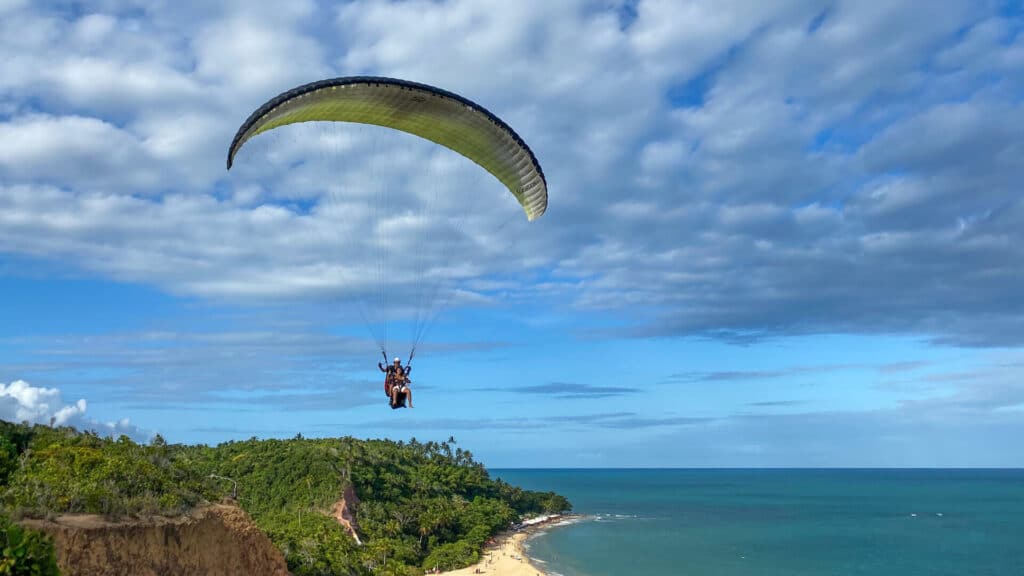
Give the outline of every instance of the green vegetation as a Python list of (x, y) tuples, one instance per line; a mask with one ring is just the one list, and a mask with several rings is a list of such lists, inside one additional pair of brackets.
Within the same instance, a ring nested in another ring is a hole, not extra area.
[(35, 531), (26, 529), (16, 524), (12, 523), (6, 515), (0, 515), (0, 575), (23, 576), (57, 576), (59, 573), (52, 541), (45, 534)]
[[(38, 425), (31, 427), (0, 422), (1, 438), (0, 447), (13, 445), (19, 452), (6, 476), (5, 505), (19, 515), (43, 517), (53, 513), (96, 513), (115, 518), (131, 514), (152, 514), (177, 515), (204, 501), (209, 493), (204, 480), (176, 460), (176, 451), (159, 440), (147, 446), (137, 444), (124, 435), (117, 439), (104, 438), (90, 432), (80, 433), (70, 428), (52, 428)], [(0, 456), (0, 467), (5, 460)]]
[[(290, 569), (296, 576), (346, 574), (418, 574), (435, 566), (445, 569), (464, 566), (477, 561), (484, 542), (524, 514), (567, 511), (571, 504), (558, 494), (531, 492), (492, 479), (470, 452), (456, 447), (454, 437), (445, 442), (399, 442), (345, 438), (240, 441), (211, 446), (167, 445), (159, 436), (146, 446), (125, 438), (111, 439), (67, 429), (0, 423), (0, 476), (4, 505), (15, 514), (42, 517), (55, 513), (78, 512), (100, 513), (113, 517), (156, 514), (173, 515), (182, 513), (197, 505), (230, 496), (237, 484), (237, 500), (284, 554)], [(348, 487), (353, 488), (360, 502), (348, 502), (359, 526), (360, 546), (330, 513)]]

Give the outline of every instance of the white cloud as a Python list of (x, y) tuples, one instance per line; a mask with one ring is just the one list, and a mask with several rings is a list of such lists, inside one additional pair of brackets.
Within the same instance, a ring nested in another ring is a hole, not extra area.
[(248, 112), (275, 93), (296, 85), (331, 75), (331, 68), (325, 60), (324, 47), (319, 41), (306, 33), (303, 26), (319, 17), (312, 1), (289, 2), (287, 7), (278, 3), (268, 3), (264, 10), (247, 2), (225, 7), (225, 11), (199, 23), (193, 29), (197, 31), (189, 40), (192, 56), (195, 60), (194, 77), (206, 87), (205, 99), (217, 101), (221, 110), (234, 110), (239, 107), (244, 111), (236, 121), (240, 124)]
[(84, 413), (86, 408), (86, 403), (84, 399), (80, 400), (74, 405), (63, 406), (59, 391), (55, 389), (36, 388), (21, 380), (17, 380), (8, 385), (0, 383), (0, 398), (3, 398), (3, 418), (10, 421), (26, 421), (41, 423), (47, 423), (53, 417), (55, 425), (65, 425), (71, 417)]
[(24, 6), (28, 4), (28, 0), (0, 0), (0, 14), (8, 12), (12, 12), (17, 9)]
[[(1023, 287), (997, 273), (1019, 261), (1021, 155), (1020, 24), (966, 0), (942, 3), (924, 20), (914, 2), (783, 2), (638, 2), (635, 19), (621, 19), (616, 7), (588, 2), (356, 1), (331, 8), (304, 1), (270, 11), (252, 3), (158, 5), (105, 2), (78, 16), (25, 4), (8, 5), (0, 27), (0, 111), (0, 251), (49, 258), (113, 278), (154, 284), (175, 293), (231, 298), (363, 297), (372, 291), (381, 242), (388, 244), (396, 270), (418, 267), (435, 279), (522, 282), (509, 292), (629, 311), (639, 304), (660, 312), (650, 331), (687, 334), (720, 329), (757, 331), (851, 331), (984, 330), (980, 323), (961, 321), (985, 311), (1024, 316), (1009, 294)], [(529, 228), (520, 227), (514, 207), (453, 194), (471, 179), (445, 165), (452, 159), (394, 139), (374, 140), (368, 131), (302, 128), (254, 138), (231, 173), (223, 172), (226, 144), (250, 110), (283, 89), (323, 77), (359, 73), (391, 75), (438, 85), (466, 95), (504, 117), (535, 149), (549, 178), (550, 213)], [(527, 265), (568, 273), (573, 292), (530, 284)], [(423, 220), (403, 210), (428, 201), (436, 191), (435, 214), (470, 213), (457, 227), (442, 218)], [(377, 191), (384, 187), (392, 201), (382, 215)], [(463, 302), (481, 302), (483, 297), (465, 292)]]
[(149, 189), (159, 184), (159, 174), (152, 169), (152, 162), (133, 135), (100, 119), (75, 116), (57, 117), (39, 114), (20, 116), (9, 122), (0, 123), (0, 170), (13, 181), (31, 181), (45, 180), (59, 185), (118, 190), (132, 189), (141, 190)]
[(0, 383), (0, 419), (15, 422), (26, 422), (60, 426), (70, 426), (83, 430), (92, 430), (106, 434), (125, 434), (144, 441), (148, 436), (135, 426), (126, 418), (113, 422), (101, 423), (86, 417), (87, 403), (85, 399), (80, 399), (71, 404), (65, 404), (59, 389), (35, 387), (22, 380), (16, 380), (8, 384)]
[(75, 38), (77, 41), (87, 45), (97, 45), (107, 39), (114, 29), (117, 22), (115, 18), (106, 14), (89, 14), (76, 21), (73, 26)]

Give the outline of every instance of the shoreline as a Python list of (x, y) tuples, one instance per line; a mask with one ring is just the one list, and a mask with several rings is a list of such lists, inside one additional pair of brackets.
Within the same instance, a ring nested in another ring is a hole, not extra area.
[(544, 570), (533, 563), (526, 553), (524, 546), (526, 540), (542, 530), (565, 521), (577, 518), (577, 515), (560, 515), (547, 518), (543, 521), (525, 525), (521, 529), (505, 532), (495, 537), (495, 543), (483, 548), (481, 560), (475, 564), (465, 568), (440, 573), (447, 576), (476, 576), (484, 573), (493, 576), (539, 576), (547, 574)]

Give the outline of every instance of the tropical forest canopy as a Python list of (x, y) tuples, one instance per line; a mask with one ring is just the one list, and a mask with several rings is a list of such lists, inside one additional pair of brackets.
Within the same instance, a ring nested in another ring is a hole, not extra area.
[[(477, 561), (485, 541), (523, 515), (570, 510), (570, 503), (558, 494), (527, 491), (490, 478), (486, 469), (451, 439), (446, 442), (400, 442), (343, 438), (271, 440), (252, 439), (213, 446), (168, 444), (158, 435), (150, 444), (139, 444), (124, 436), (114, 439), (66, 428), (0, 422), (0, 481), (5, 509), (14, 517), (42, 517), (65, 513), (95, 513), (117, 518), (153, 515), (180, 515), (201, 504), (219, 501), (236, 493), (238, 503), (282, 551), (292, 572), (298, 576), (336, 574), (419, 574), (436, 566), (445, 569), (465, 566)], [(352, 506), (362, 546), (329, 514), (349, 486), (360, 500)]]

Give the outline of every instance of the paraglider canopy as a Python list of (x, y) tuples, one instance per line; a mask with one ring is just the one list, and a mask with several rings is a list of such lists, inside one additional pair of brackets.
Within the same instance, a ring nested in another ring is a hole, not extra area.
[[(392, 214), (397, 192), (405, 186), (397, 163), (405, 144), (426, 145), (436, 157), (461, 155), (487, 171), (471, 170), (496, 188), (487, 172), (506, 188), (531, 221), (546, 213), (548, 196), (545, 176), (533, 152), (510, 126), (483, 107), (462, 96), (428, 85), (385, 77), (353, 76), (316, 81), (284, 92), (262, 104), (240, 126), (229, 147), (226, 167), (230, 170), (240, 150), (258, 134), (284, 135), (288, 127), (277, 133), (274, 129), (304, 123), (314, 130), (357, 133), (364, 129), (371, 133), (368, 160), (357, 168), (370, 175), (350, 197), (367, 198), (376, 193), (371, 229), (362, 235), (349, 233), (354, 227), (346, 225), (346, 234), (338, 235), (350, 241), (351, 254), (369, 247), (370, 258), (350, 258), (355, 275), (371, 279), (365, 285), (377, 287), (375, 295), (364, 289), (361, 315), (388, 363), (389, 320), (409, 324), (410, 361), (443, 302), (456, 291), (443, 289), (446, 279), (459, 275), (446, 266), (456, 252), (451, 244), (461, 238), (468, 215), (483, 212), (475, 209), (479, 186), (457, 181), (462, 167), (444, 173), (443, 179), (425, 176), (409, 188), (422, 202), (403, 207), (403, 214)], [(347, 220), (349, 212), (337, 209), (356, 187), (340, 171), (324, 183), (324, 210), (316, 214), (326, 220), (336, 215)], [(462, 191), (462, 196), (439, 194), (441, 190)], [(378, 137), (396, 137), (380, 148)], [(319, 140), (336, 144), (341, 139), (327, 137)], [(406, 310), (397, 311), (399, 302), (407, 303)], [(380, 169), (377, 157), (383, 158), (386, 168)], [(406, 265), (399, 263), (397, 256), (406, 258)], [(502, 232), (503, 224), (490, 232)], [(336, 153), (327, 160), (337, 162)]]
[(235, 155), (248, 140), (259, 134), (280, 126), (302, 122), (321, 121), (351, 122), (377, 125), (413, 134), (451, 149), (477, 163), (505, 185), (518, 201), (531, 221), (542, 215), (547, 209), (547, 186), (542, 170), (532, 151), (506, 123), (481, 106), (459, 95), (428, 85), (390, 78), (357, 76), (317, 81), (286, 91), (262, 105), (240, 127), (228, 149), (227, 168), (231, 168)]

